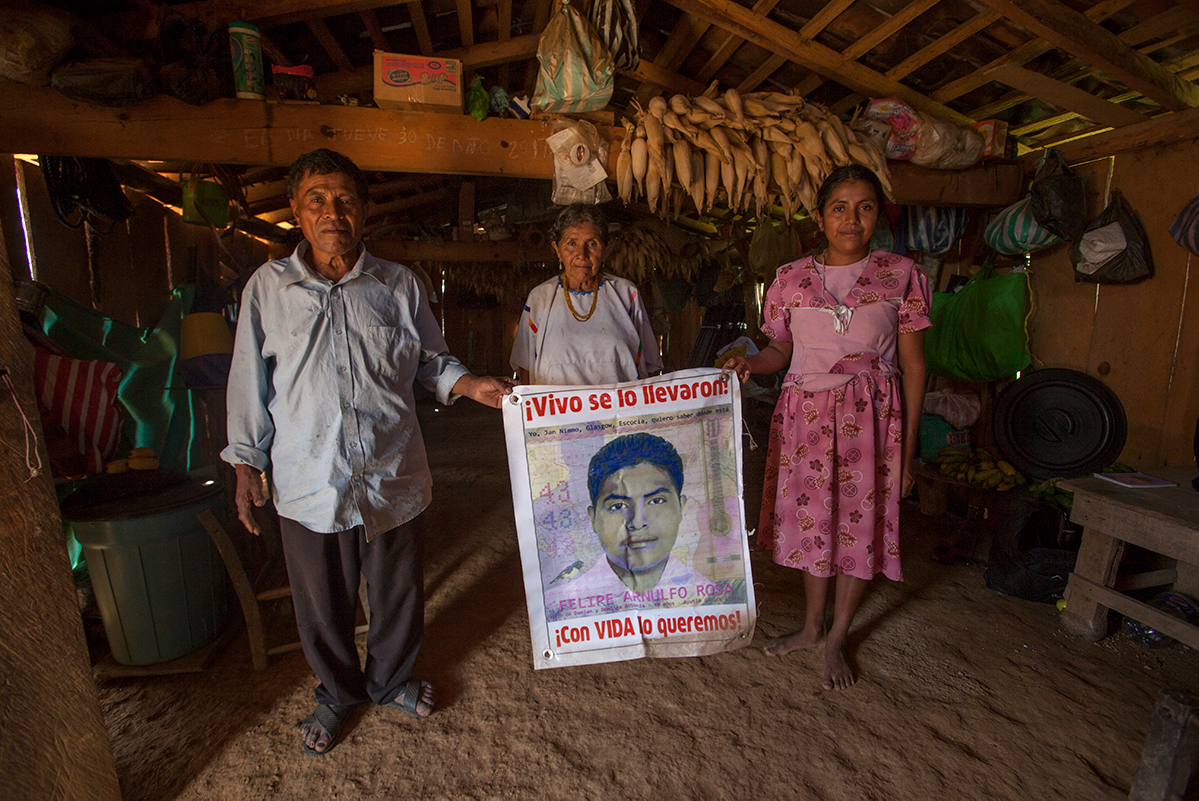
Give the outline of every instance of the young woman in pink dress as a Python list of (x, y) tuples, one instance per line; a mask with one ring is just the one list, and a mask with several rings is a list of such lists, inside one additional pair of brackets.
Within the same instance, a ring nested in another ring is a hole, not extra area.
[[(855, 164), (833, 171), (820, 188), (813, 216), (827, 240), (826, 250), (780, 267), (765, 299), (763, 331), (772, 342), (754, 357), (737, 357), (727, 364), (743, 382), (752, 373), (772, 373), (789, 366), (771, 425), (762, 509), (758, 532), (759, 546), (772, 548), (775, 563), (803, 570), (806, 607), (803, 629), (769, 641), (766, 654), (781, 655), (800, 649), (824, 648), (824, 688), (848, 688), (856, 679), (846, 657), (847, 632), (871, 579), (878, 573), (902, 581), (898, 535), (899, 500), (911, 491), (916, 432), (925, 387), (924, 330), (929, 326), (930, 290), (923, 272), (911, 259), (869, 248), (885, 196), (876, 174)], [(826, 627), (826, 596), (836, 576), (832, 627)]]

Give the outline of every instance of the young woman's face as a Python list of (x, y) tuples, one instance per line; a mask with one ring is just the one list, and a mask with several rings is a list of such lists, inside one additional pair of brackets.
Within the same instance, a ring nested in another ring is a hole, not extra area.
[(878, 222), (880, 212), (878, 200), (872, 187), (864, 181), (853, 180), (843, 182), (835, 187), (828, 201), (815, 219), (828, 240), (830, 263), (851, 263), (865, 257), (869, 249), (869, 244)]

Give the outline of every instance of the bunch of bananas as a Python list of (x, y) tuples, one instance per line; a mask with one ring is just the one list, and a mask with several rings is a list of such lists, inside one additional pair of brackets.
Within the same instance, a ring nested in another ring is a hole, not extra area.
[(148, 447), (139, 447), (132, 449), (128, 457), (123, 459), (119, 459), (109, 462), (106, 466), (106, 472), (110, 474), (123, 473), (130, 470), (157, 470), (160, 466), (159, 460), (154, 450)]
[(1000, 491), (1005, 491), (1025, 482), (1026, 478), (1009, 463), (993, 456), (988, 450), (981, 448), (973, 450), (967, 446), (952, 446), (941, 449), (933, 461), (940, 465), (941, 476), (949, 479), (966, 482), (974, 486), (993, 488)]

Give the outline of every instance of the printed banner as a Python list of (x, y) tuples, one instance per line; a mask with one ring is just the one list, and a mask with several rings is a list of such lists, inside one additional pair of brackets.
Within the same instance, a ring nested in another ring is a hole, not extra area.
[(711, 368), (682, 371), (641, 381), (603, 386), (518, 386), (502, 407), (535, 665), (537, 669), (641, 658), (706, 655), (743, 647), (753, 638), (755, 610), (743, 505), (740, 396), (737, 380)]

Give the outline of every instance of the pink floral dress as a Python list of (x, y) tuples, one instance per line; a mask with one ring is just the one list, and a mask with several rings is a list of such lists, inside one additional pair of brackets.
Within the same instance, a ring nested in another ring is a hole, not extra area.
[(774, 562), (822, 577), (846, 574), (869, 580), (880, 571), (892, 580), (903, 580), (897, 535), (902, 452), (902, 415), (897, 350), (898, 334), (929, 328), (930, 290), (926, 277), (912, 259), (877, 250), (856, 264), (829, 267), (805, 258), (781, 267), (765, 298), (763, 331), (773, 340), (793, 342), (792, 361), (772, 420), (759, 531), (759, 546), (773, 549)]

